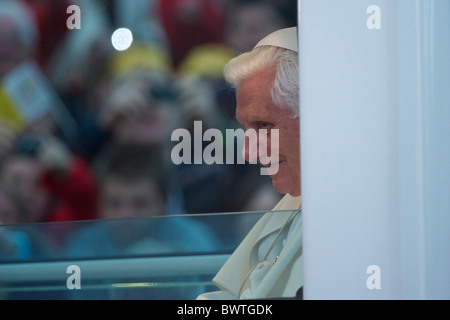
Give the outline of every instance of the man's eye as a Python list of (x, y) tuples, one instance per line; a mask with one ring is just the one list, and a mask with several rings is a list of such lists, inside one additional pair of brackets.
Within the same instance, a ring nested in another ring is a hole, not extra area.
[(261, 135), (269, 136), (270, 134), (271, 129), (273, 128), (273, 124), (268, 122), (259, 122), (257, 125), (257, 129), (259, 134)]
[(258, 125), (259, 128), (266, 129), (270, 128), (272, 125), (271, 123), (267, 122), (259, 122)]

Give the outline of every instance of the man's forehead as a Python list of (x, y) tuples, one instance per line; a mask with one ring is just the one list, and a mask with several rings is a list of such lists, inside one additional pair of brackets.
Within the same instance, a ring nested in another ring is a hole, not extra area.
[(235, 116), (238, 122), (242, 124), (246, 123), (250, 123), (258, 121), (269, 121), (275, 117), (278, 111), (282, 111), (277, 107), (270, 100), (265, 102), (259, 101), (254, 101), (244, 104), (238, 102), (236, 110)]

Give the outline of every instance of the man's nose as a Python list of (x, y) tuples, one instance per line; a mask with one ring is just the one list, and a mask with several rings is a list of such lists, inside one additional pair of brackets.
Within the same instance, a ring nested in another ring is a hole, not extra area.
[(265, 138), (260, 135), (259, 136), (255, 130), (246, 130), (245, 142), (244, 147), (242, 151), (242, 155), (245, 160), (250, 163), (258, 161), (258, 157), (264, 157), (267, 152), (267, 142)]

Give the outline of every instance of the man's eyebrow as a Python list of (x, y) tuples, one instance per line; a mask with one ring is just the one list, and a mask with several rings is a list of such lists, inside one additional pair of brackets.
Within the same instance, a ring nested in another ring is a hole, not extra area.
[(266, 113), (262, 114), (260, 113), (256, 113), (258, 114), (253, 114), (247, 115), (246, 120), (248, 123), (252, 123), (267, 122), (273, 122), (274, 120), (274, 116), (270, 114)]

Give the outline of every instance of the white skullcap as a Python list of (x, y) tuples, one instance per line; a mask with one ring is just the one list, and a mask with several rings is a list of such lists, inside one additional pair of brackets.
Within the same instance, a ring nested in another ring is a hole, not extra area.
[(270, 34), (258, 42), (253, 49), (262, 46), (273, 46), (291, 50), (297, 52), (298, 50), (297, 27), (289, 27), (291, 28), (286, 28), (278, 30)]

